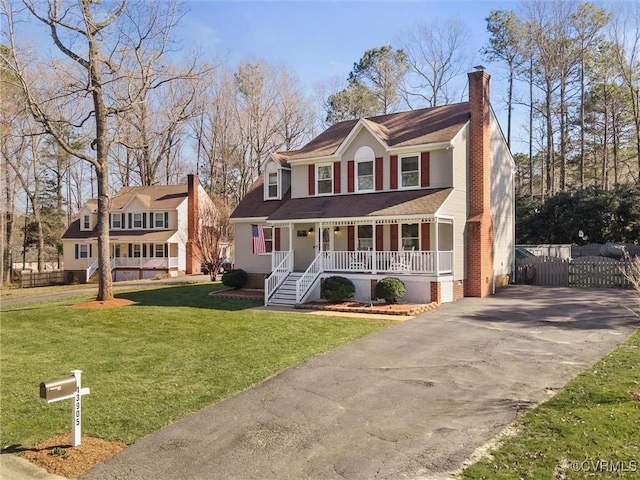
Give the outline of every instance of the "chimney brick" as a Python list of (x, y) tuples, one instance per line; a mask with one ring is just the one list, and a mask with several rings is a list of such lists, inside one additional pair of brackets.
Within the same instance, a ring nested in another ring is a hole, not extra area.
[(199, 183), (197, 174), (190, 174), (187, 176), (188, 190), (188, 203), (187, 208), (188, 212), (187, 233), (186, 256), (186, 274), (195, 274), (200, 273), (201, 265), (200, 259), (201, 255), (197, 241), (198, 231), (198, 193)]

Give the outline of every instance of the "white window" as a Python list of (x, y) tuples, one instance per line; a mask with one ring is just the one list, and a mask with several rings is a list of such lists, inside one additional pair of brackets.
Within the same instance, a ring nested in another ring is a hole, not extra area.
[(79, 258), (88, 258), (89, 256), (89, 246), (85, 244), (80, 244), (79, 247), (79, 255), (78, 253)]
[(164, 213), (155, 213), (154, 218), (154, 227), (157, 228), (167, 228), (164, 221), (165, 216)]
[(401, 187), (404, 188), (419, 187), (419, 159), (417, 155), (412, 156), (402, 157), (400, 163), (401, 183)]
[(373, 246), (373, 225), (359, 225), (357, 228), (357, 250), (366, 250), (364, 251), (372, 250)]
[(271, 172), (273, 173), (268, 173), (267, 198), (278, 198), (278, 172)]
[(142, 213), (134, 213), (133, 216), (133, 228), (142, 228)]
[(121, 219), (122, 218), (120, 213), (116, 214), (111, 214), (111, 228), (115, 229), (119, 229), (122, 228)]
[(419, 224), (401, 224), (402, 240), (402, 250), (413, 250), (417, 251), (420, 249)]
[(87, 230), (90, 229), (90, 216), (88, 215), (84, 215), (83, 220), (83, 229)]
[(133, 244), (133, 257), (135, 258), (139, 258), (143, 255), (141, 255), (142, 251), (142, 246), (139, 244)]
[(371, 159), (370, 161), (359, 161), (356, 163), (357, 177), (357, 191), (359, 192), (374, 191), (374, 163)]
[(333, 164), (323, 164), (316, 167), (316, 179), (317, 186), (316, 190), (318, 195), (325, 195), (333, 193)]
[(164, 257), (164, 244), (155, 244), (154, 249), (154, 256), (157, 257)]

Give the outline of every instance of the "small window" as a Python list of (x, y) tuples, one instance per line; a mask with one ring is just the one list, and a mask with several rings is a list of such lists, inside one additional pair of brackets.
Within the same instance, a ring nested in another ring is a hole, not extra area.
[(154, 227), (157, 228), (165, 228), (167, 227), (164, 222), (164, 213), (155, 213), (154, 218)]
[(154, 249), (154, 256), (157, 257), (164, 257), (164, 244), (155, 244)]
[(419, 187), (419, 161), (418, 156), (409, 156), (401, 159), (401, 184), (403, 188), (415, 187)]
[(90, 229), (90, 216), (88, 215), (84, 215), (83, 220), (83, 229), (87, 230)]
[(87, 244), (80, 244), (79, 247), (79, 255), (78, 253), (79, 258), (88, 258), (89, 249)]
[(272, 173), (268, 173), (268, 198), (277, 198), (278, 196), (278, 175), (277, 171)]
[(143, 247), (139, 244), (134, 244), (133, 247), (133, 257), (136, 258), (141, 258), (142, 248)]
[(333, 191), (333, 164), (327, 165), (317, 165), (317, 191), (318, 195), (322, 195), (331, 194)]
[(133, 228), (142, 228), (142, 213), (134, 213), (133, 216)]
[(264, 229), (265, 244), (266, 248), (266, 252), (272, 252), (273, 250), (273, 229), (274, 228), (265, 226)]
[(359, 225), (357, 228), (357, 250), (372, 250), (373, 246), (373, 229), (372, 225)]
[(420, 241), (419, 236), (419, 224), (402, 224), (402, 246), (403, 250), (419, 250)]
[(357, 191), (361, 192), (366, 191), (373, 191), (374, 187), (374, 161), (361, 161), (357, 163)]
[(119, 214), (111, 214), (111, 228), (115, 229), (119, 229), (122, 228), (121, 221), (121, 214), (117, 213)]

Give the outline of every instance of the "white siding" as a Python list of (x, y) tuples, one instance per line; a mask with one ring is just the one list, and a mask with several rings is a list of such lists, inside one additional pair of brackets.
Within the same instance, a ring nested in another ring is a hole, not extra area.
[(505, 142), (496, 119), (492, 114), (491, 119), (491, 138), (490, 142), (492, 155), (491, 174), (491, 211), (494, 235), (494, 275), (502, 275), (511, 273), (514, 255), (514, 215), (513, 160)]
[(255, 255), (252, 252), (252, 223), (244, 223), (237, 222), (234, 226), (235, 250), (235, 266), (250, 273), (269, 273), (271, 270), (271, 254)]
[(469, 146), (468, 143), (468, 132), (469, 128), (467, 124), (456, 136), (453, 141), (454, 145), (452, 152), (452, 181), (454, 189), (439, 211), (440, 213), (454, 216), (453, 225), (454, 276), (454, 280), (461, 280), (466, 278), (466, 222), (468, 214), (467, 184), (468, 174), (467, 154)]

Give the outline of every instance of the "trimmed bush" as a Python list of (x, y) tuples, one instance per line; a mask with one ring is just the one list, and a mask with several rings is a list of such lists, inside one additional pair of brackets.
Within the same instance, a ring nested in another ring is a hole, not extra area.
[(376, 296), (378, 299), (382, 298), (389, 304), (397, 303), (397, 299), (403, 297), (406, 293), (406, 288), (403, 282), (397, 278), (393, 277), (386, 277), (376, 284), (375, 291)]
[(245, 284), (247, 280), (247, 274), (244, 270), (240, 269), (232, 269), (225, 272), (222, 277), (222, 281), (223, 285), (230, 287), (236, 290), (242, 288)]
[(322, 283), (322, 287), (321, 287), (323, 296), (329, 301), (340, 301), (352, 298), (355, 294), (355, 286), (350, 280), (344, 277), (337, 276), (333, 276), (325, 279)]

